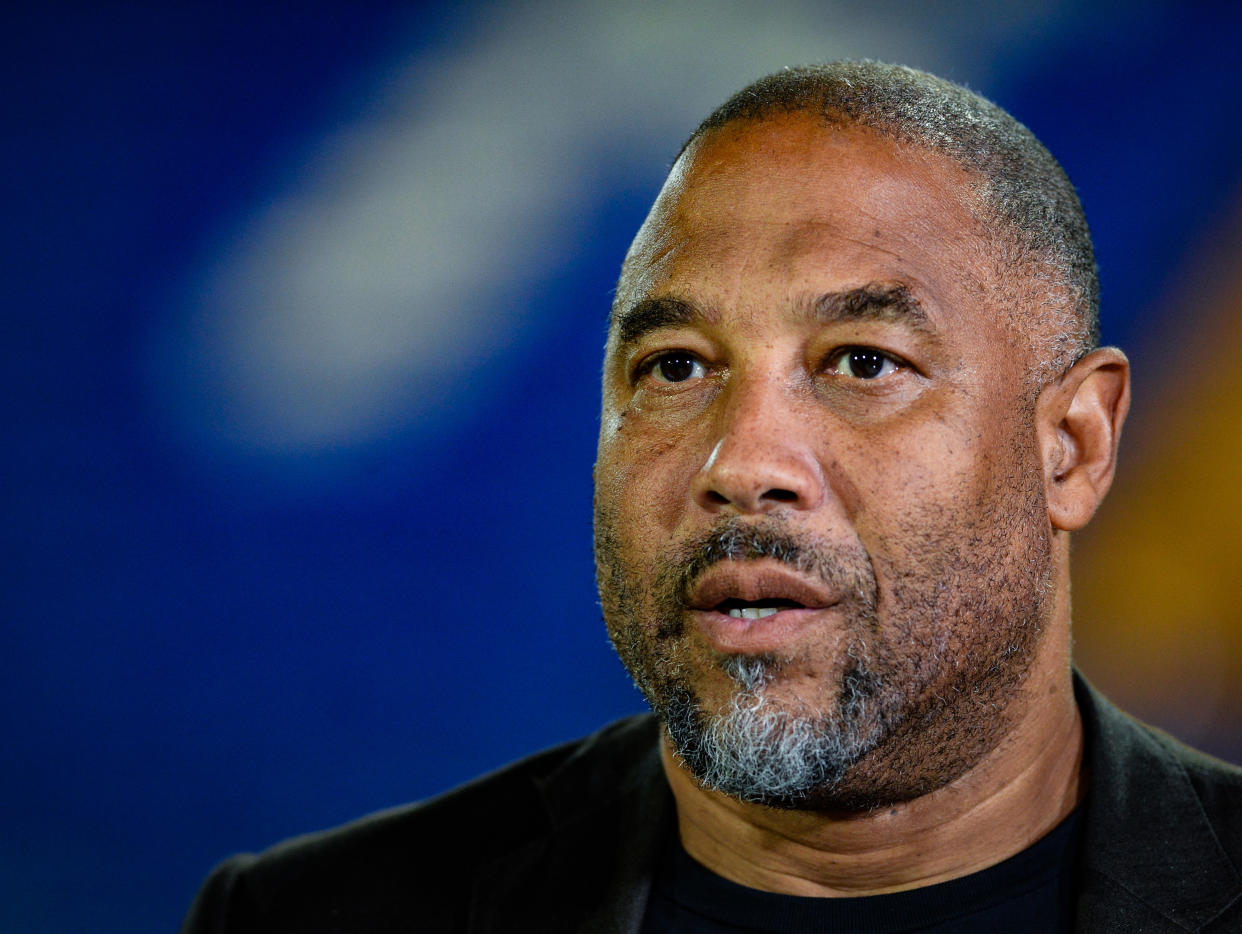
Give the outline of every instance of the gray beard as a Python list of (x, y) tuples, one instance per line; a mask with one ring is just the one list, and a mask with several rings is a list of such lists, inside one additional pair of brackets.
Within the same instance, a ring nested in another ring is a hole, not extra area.
[[(949, 539), (964, 545), (947, 550), (945, 532), (912, 537), (910, 571), (892, 578), (888, 617), (882, 628), (877, 615), (878, 591), (868, 555), (860, 549), (835, 547), (787, 532), (779, 520), (726, 520), (664, 557), (647, 590), (639, 590), (613, 533), (616, 523), (597, 503), (596, 550), (602, 607), (614, 647), (665, 728), (673, 751), (702, 785), (743, 800), (781, 808), (865, 810), (917, 797), (948, 784), (978, 762), (1005, 735), (1008, 705), (1036, 653), (1051, 587), (1048, 541), (1037, 520), (1043, 501), (1037, 488), (1012, 511), (982, 531), (969, 527)], [(844, 620), (846, 656), (832, 686), (821, 681), (814, 701), (803, 702), (784, 688), (781, 668), (814, 659), (695, 654), (686, 639), (685, 597), (697, 576), (720, 560), (774, 559), (849, 596)], [(726, 696), (708, 704), (699, 694), (699, 678), (712, 667), (729, 675), (734, 685)], [(1023, 540), (1009, 534), (1017, 527), (1032, 530)], [(917, 522), (938, 529), (945, 523)]]
[[(876, 583), (864, 553), (812, 548), (790, 537), (779, 522), (749, 523), (733, 520), (720, 523), (665, 564), (653, 592), (658, 635), (648, 642), (639, 626), (631, 625), (611, 630), (615, 647), (666, 729), (674, 751), (701, 784), (743, 800), (788, 808), (802, 808), (829, 797), (844, 774), (883, 739), (894, 703), (890, 684), (870, 662), (867, 642), (875, 625)], [(687, 670), (676, 658), (675, 644), (684, 634), (685, 595), (699, 575), (719, 561), (771, 558), (825, 582), (831, 589), (847, 595), (852, 608), (846, 660), (833, 703), (820, 710), (784, 696), (778, 698), (768, 687), (790, 660), (768, 655), (717, 655), (713, 662), (736, 686), (723, 704), (704, 707)], [(609, 577), (625, 608), (618, 616), (633, 620), (639, 601), (622, 575)], [(606, 540), (597, 545), (598, 553), (609, 559), (615, 551)], [(619, 571), (617, 563), (607, 560), (600, 566)]]
[(768, 699), (766, 689), (779, 665), (771, 660), (753, 656), (727, 656), (722, 665), (739, 686), (727, 707), (717, 715), (705, 715), (689, 690), (679, 685), (658, 710), (679, 757), (703, 785), (746, 801), (781, 807), (797, 807), (835, 787), (849, 768), (878, 744), (883, 732), (875, 704), (882, 692), (879, 680), (866, 671), (855, 653), (851, 653), (852, 664), (843, 680), (836, 712), (832, 717), (789, 709)]

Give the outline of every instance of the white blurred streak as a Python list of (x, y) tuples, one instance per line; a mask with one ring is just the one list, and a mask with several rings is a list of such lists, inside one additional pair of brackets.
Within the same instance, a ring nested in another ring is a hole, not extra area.
[[(609, 194), (592, 187), (601, 171), (628, 171), (653, 183), (685, 133), (730, 92), (758, 75), (785, 65), (843, 57), (877, 57), (965, 75), (961, 63), (942, 60), (935, 17), (918, 5), (792, 3), (774, 7), (759, 3), (564, 4), (551, 0), (502, 6), (459, 47), (415, 61), (388, 77), (362, 117), (322, 141), (276, 199), (224, 238), (225, 245), (191, 289), (183, 324), (163, 350), (161, 393), (183, 394), (178, 414), (189, 433), (257, 454), (339, 451), (421, 425), (432, 428), (446, 407), (461, 421), (497, 387), (494, 365), (536, 335), (543, 322), (529, 300), (573, 256), (589, 207)], [(603, 300), (583, 312), (604, 315)]]

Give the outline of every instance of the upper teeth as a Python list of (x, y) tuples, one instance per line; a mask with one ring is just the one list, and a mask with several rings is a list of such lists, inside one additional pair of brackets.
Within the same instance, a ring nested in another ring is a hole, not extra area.
[(766, 606), (762, 607), (737, 607), (728, 609), (728, 614), (734, 618), (745, 619), (760, 619), (775, 614), (781, 610), (777, 607)]

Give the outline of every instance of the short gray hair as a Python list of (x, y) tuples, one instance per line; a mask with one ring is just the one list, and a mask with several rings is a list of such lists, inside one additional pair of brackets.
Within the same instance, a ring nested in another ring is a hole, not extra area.
[(1092, 242), (1080, 200), (1062, 167), (1030, 130), (997, 105), (959, 85), (912, 68), (869, 61), (846, 61), (786, 69), (759, 79), (735, 94), (702, 122), (682, 148), (682, 152), (703, 134), (738, 120), (758, 120), (785, 113), (817, 114), (830, 124), (854, 124), (896, 141), (916, 145), (945, 155), (980, 180), (975, 193), (984, 210), (1003, 223), (1017, 254), (1012, 260), (1053, 291), (1052, 307), (1035, 316), (1041, 335), (1032, 334), (1042, 382), (1057, 375), (1099, 343), (1099, 283)]

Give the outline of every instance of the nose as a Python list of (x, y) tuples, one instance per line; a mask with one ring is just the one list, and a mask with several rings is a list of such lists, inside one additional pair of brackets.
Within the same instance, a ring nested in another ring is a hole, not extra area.
[(721, 401), (717, 440), (692, 483), (692, 494), (698, 506), (713, 513), (762, 514), (781, 509), (814, 510), (825, 498), (825, 476), (815, 450), (814, 423), (790, 391), (772, 381), (759, 384), (730, 387)]

